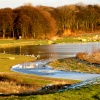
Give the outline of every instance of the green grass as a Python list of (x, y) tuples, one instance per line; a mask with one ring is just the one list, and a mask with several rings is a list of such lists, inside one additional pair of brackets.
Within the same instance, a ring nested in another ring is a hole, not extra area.
[[(35, 59), (36, 58), (28, 57), (21, 55), (19, 57), (19, 55), (5, 54), (0, 54), (0, 72), (11, 72), (10, 67), (16, 64), (22, 63), (30, 61), (34, 61)], [(15, 59), (14, 60), (8, 59), (10, 57), (14, 57)]]
[[(75, 36), (72, 36), (62, 37), (59, 39), (53, 40), (49, 40), (35, 39), (17, 39), (19, 40), (11, 39), (0, 39), (0, 47), (16, 46), (25, 45), (45, 45), (55, 43), (55, 44), (62, 43), (81, 43), (82, 42), (81, 39), (84, 39), (89, 40), (90, 38), (90, 41), (85, 41), (88, 42), (97, 42), (99, 41), (94, 41), (93, 39), (97, 34), (99, 38), (100, 36), (100, 34), (96, 33), (89, 33), (91, 34), (87, 33), (85, 34), (79, 34)], [(100, 41), (100, 38), (99, 39)]]
[(48, 44), (48, 41), (50, 40), (46, 40), (32, 39), (20, 39), (16, 40), (12, 39), (3, 39), (5, 40), (1, 39), (0, 42), (0, 47), (3, 47), (14, 46), (27, 45), (43, 45)]
[[(91, 86), (83, 87), (79, 89), (70, 90), (62, 92), (50, 94), (40, 95), (36, 95), (22, 96), (16, 96), (6, 97), (2, 99), (5, 100), (100, 100), (100, 84), (98, 85), (93, 85)], [(2, 100), (1, 98), (0, 100)]]
[(83, 62), (76, 58), (64, 58), (66, 59), (61, 59), (50, 62), (49, 65), (53, 67), (54, 68), (65, 69), (63, 70), (70, 71), (70, 70), (73, 71), (80, 72), (93, 73), (99, 73), (100, 75), (100, 68), (92, 65), (91, 64), (87, 64), (87, 62)]
[(54, 42), (56, 43), (69, 43), (80, 42), (77, 38), (71, 37), (65, 37), (67, 38), (58, 39)]
[[(82, 39), (86, 39), (87, 41), (86, 42), (98, 42), (97, 40), (95, 41), (95, 39), (94, 39), (96, 35), (98, 35), (98, 37), (100, 37), (100, 34), (97, 33), (84, 33), (84, 34), (79, 34), (75, 36), (68, 36), (68, 37), (64, 37), (65, 38), (57, 39), (55, 42), (55, 43), (82, 43), (82, 41), (81, 41)], [(99, 38), (99, 41), (100, 41), (100, 38)], [(88, 41), (89, 40), (89, 41)]]

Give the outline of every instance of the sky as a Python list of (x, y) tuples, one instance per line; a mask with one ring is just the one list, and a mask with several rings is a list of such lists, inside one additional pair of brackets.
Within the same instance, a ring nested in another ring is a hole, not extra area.
[(57, 7), (66, 5), (73, 4), (82, 3), (83, 2), (85, 4), (96, 4), (100, 5), (100, 0), (0, 0), (0, 8), (7, 8), (5, 7), (15, 8), (23, 5), (27, 3), (30, 3), (34, 6), (43, 5), (44, 6)]

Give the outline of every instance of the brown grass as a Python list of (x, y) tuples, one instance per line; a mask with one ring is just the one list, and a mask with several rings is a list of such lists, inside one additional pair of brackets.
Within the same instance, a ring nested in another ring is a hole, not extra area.
[[(33, 83), (31, 83), (25, 82), (23, 78), (21, 77), (24, 77), (16, 74), (3, 73), (0, 73), (0, 94), (7, 94), (22, 93), (31, 92), (35, 91), (38, 87), (38, 85), (36, 89), (36, 85)], [(26, 79), (27, 81), (27, 78)]]
[(28, 92), (33, 92), (34, 91), (34, 87), (26, 85), (21, 86), (23, 85), (19, 84), (15, 83), (17, 82), (9, 81), (11, 82), (7, 81), (0, 81), (0, 93), (6, 94), (19, 93), (23, 93), (27, 91)]
[(53, 78), (40, 77), (32, 75), (25, 75), (14, 73), (15, 74), (11, 73), (0, 73), (0, 94), (17, 94), (15, 93), (20, 94), (32, 94), (36, 91), (42, 87), (47, 85), (48, 84), (57, 84), (55, 85), (62, 84), (72, 84), (78, 82), (76, 81), (69, 80), (51, 79)]
[(82, 60), (86, 61), (90, 63), (96, 64), (100, 64), (100, 51), (93, 51), (93, 53), (92, 54), (84, 53), (79, 53), (77, 54), (77, 58), (81, 59)]

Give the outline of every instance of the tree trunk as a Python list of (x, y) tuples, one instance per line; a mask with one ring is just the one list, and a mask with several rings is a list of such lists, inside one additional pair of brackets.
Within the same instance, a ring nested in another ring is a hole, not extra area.
[(77, 31), (79, 28), (79, 23), (77, 21), (76, 25)]
[(92, 33), (94, 30), (94, 24), (92, 22)]
[(3, 38), (5, 38), (5, 29), (3, 29)]

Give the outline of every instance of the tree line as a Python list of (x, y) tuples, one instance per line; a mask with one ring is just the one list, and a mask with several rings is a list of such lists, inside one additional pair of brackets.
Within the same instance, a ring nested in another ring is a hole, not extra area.
[(75, 5), (67, 5), (59, 7), (54, 8), (54, 7), (41, 6), (37, 6), (35, 7), (31, 5), (24, 5), (13, 9), (9, 8), (6, 8), (0, 9), (0, 38), (18, 38), (20, 35), (22, 38), (26, 38), (43, 39), (49, 39), (57, 35), (58, 36), (66, 36), (70, 33), (73, 34), (77, 33), (86, 32), (88, 35), (88, 32), (95, 32), (100, 31), (100, 6), (98, 5), (83, 5), (77, 4)]

